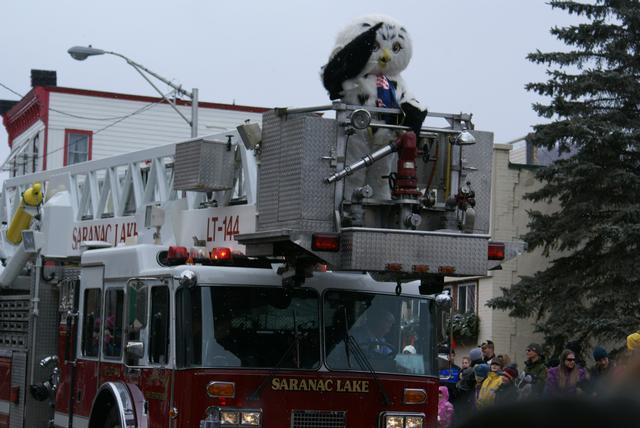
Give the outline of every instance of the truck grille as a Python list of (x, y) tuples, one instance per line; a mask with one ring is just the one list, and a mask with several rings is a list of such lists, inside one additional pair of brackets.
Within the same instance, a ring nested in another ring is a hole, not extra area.
[(291, 428), (345, 428), (347, 425), (347, 412), (312, 410), (295, 410), (291, 412)]
[(346, 428), (346, 412), (342, 411), (326, 411), (304, 410), (292, 410), (292, 421), (291, 428)]

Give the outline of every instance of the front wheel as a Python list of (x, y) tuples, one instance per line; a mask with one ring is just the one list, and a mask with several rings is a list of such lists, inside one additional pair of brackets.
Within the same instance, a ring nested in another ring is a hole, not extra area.
[(108, 412), (104, 423), (102, 428), (122, 428), (120, 416), (117, 406), (113, 405)]

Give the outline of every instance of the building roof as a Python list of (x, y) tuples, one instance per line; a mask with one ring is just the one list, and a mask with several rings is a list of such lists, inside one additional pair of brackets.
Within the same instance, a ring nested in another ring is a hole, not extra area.
[[(159, 97), (154, 97), (120, 93), (54, 86), (36, 86), (15, 105), (3, 115), (3, 123), (9, 136), (8, 143), (10, 148), (15, 137), (19, 135), (40, 119), (47, 124), (48, 112), (49, 93), (59, 93), (118, 100), (135, 101), (150, 103), (169, 103)], [(199, 102), (198, 107), (202, 109), (214, 109), (240, 111), (256, 113), (266, 112), (270, 108), (263, 107), (207, 102)], [(190, 101), (176, 99), (176, 105), (190, 105)]]

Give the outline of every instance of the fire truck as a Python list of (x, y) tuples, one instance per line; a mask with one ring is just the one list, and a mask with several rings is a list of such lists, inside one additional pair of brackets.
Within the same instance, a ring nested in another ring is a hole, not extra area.
[[(445, 276), (482, 276), (514, 254), (511, 245), (491, 241), (489, 234), (492, 133), (475, 130), (469, 114), (430, 113), (429, 118), (441, 124), (423, 127), (419, 136), (388, 120), (399, 110), (357, 107), (336, 103), (322, 107), (275, 109), (264, 114), (262, 125), (248, 123), (228, 132), (5, 180), (0, 201), (3, 219), (0, 254), (4, 264), (0, 284), (0, 427), (337, 427), (415, 428), (437, 426), (438, 379), (437, 350), (443, 336), (441, 321), (452, 299), (442, 291)], [(392, 197), (382, 198), (358, 178), (366, 168), (389, 156), (396, 165), (385, 174)], [(394, 137), (389, 144), (355, 158), (348, 156), (348, 145), (365, 142), (377, 131)]]

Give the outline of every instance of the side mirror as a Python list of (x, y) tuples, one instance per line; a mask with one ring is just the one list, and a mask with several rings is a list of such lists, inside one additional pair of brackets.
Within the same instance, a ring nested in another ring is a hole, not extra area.
[(126, 352), (129, 357), (140, 359), (144, 356), (144, 343), (140, 341), (128, 341), (126, 347)]
[(190, 270), (186, 270), (180, 273), (179, 284), (184, 287), (189, 288), (195, 287), (197, 284), (197, 277), (196, 273)]
[(446, 311), (450, 309), (452, 303), (452, 299), (447, 289), (445, 291), (437, 295), (435, 299), (436, 304), (441, 310)]

